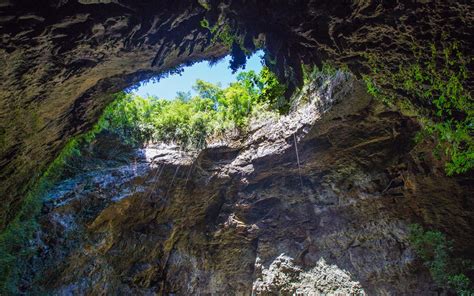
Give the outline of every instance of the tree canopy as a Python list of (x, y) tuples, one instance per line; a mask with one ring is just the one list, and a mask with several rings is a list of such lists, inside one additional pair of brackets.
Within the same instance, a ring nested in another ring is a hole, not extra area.
[(98, 129), (110, 131), (118, 135), (128, 143), (134, 145), (142, 145), (147, 142), (152, 141), (174, 142), (185, 147), (202, 147), (205, 143), (206, 136), (221, 134), (233, 129), (244, 130), (256, 110), (277, 114), (289, 111), (289, 105), (284, 98), (285, 86), (279, 83), (275, 76), (267, 68), (263, 68), (259, 74), (253, 71), (243, 72), (238, 75), (237, 80), (225, 88), (202, 80), (197, 80), (193, 88), (196, 93), (195, 97), (185, 92), (178, 92), (175, 99), (171, 100), (154, 97), (143, 98), (136, 95), (123, 92), (117, 94), (116, 100), (107, 108), (98, 123)]

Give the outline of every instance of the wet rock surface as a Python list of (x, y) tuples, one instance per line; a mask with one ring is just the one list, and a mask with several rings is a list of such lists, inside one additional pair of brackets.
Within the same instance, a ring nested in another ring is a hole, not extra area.
[(47, 0), (25, 1), (1, 0), (0, 5), (0, 125), (0, 195), (3, 206), (0, 210), (0, 230), (15, 217), (30, 186), (71, 137), (87, 130), (97, 119), (101, 111), (111, 99), (111, 94), (184, 63), (221, 56), (231, 50), (213, 42), (209, 30), (202, 28), (199, 22), (205, 18), (222, 27), (227, 23), (236, 28), (236, 35), (242, 36), (244, 45), (252, 45), (254, 37), (260, 40), (276, 60), (275, 70), (280, 74), (288, 73), (287, 81), (294, 83), (301, 79), (301, 61), (310, 64), (318, 64), (323, 60), (346, 65), (355, 73), (368, 73), (370, 66), (370, 58), (379, 61), (381, 73), (390, 73), (402, 63), (413, 63), (416, 58), (410, 50), (413, 46), (421, 49), (421, 59), (430, 57), (430, 44), (440, 44), (441, 40), (458, 42), (460, 50), (468, 57), (472, 56), (474, 24), (472, 1), (345, 1), (341, 2), (304, 0), (292, 1), (177, 1), (172, 4), (168, 1), (126, 0)]
[[(465, 254), (473, 249), (472, 178), (447, 178), (442, 171), (442, 164), (430, 158), (427, 148), (416, 146), (411, 140), (419, 127), (415, 120), (372, 100), (358, 83), (346, 83), (351, 88), (307, 89), (311, 103), (276, 121), (254, 125), (248, 135), (214, 142), (198, 153), (182, 152), (177, 147), (158, 145), (136, 152), (129, 164), (88, 172), (63, 182), (50, 193), (40, 220), (42, 228), (37, 237), (38, 253), (33, 260), (31, 274), (36, 278), (23, 288), (27, 291), (42, 291), (56, 295), (260, 295), (348, 295), (433, 295), (437, 291), (426, 269), (416, 259), (407, 242), (407, 224), (419, 222), (444, 231), (457, 242), (456, 248)], [(295, 147), (301, 160), (298, 168)]]

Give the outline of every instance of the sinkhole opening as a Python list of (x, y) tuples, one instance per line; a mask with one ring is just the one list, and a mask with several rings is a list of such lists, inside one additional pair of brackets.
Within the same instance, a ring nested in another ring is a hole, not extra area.
[(285, 97), (286, 86), (263, 64), (263, 51), (257, 51), (249, 58), (244, 69), (234, 72), (229, 67), (230, 56), (226, 56), (222, 60), (212, 63), (205, 61), (181, 68), (158, 79), (151, 79), (116, 95), (114, 101), (106, 108), (95, 129), (112, 133), (118, 136), (126, 143), (133, 146), (145, 146), (151, 143), (161, 143), (174, 144), (186, 150), (203, 148), (209, 140), (225, 137), (230, 134), (239, 134), (246, 130), (251, 123), (258, 118), (276, 116), (288, 112), (290, 104)]

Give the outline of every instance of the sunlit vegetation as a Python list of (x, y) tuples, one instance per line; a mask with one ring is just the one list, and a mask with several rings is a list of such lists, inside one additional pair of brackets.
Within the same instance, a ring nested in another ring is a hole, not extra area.
[(457, 294), (466, 296), (474, 294), (474, 290), (468, 277), (464, 272), (474, 267), (473, 262), (454, 257), (452, 253), (452, 242), (448, 240), (442, 232), (431, 230), (424, 230), (419, 224), (412, 224), (410, 228), (409, 240), (417, 255), (429, 270), (432, 277), (435, 282), (439, 287), (447, 289), (453, 289)]
[(388, 104), (404, 102), (405, 105), (409, 103), (416, 106), (423, 124), (423, 129), (418, 136), (418, 141), (430, 138), (436, 139), (438, 144), (434, 152), (436, 156), (444, 153), (448, 160), (446, 164), (446, 174), (451, 175), (466, 172), (474, 168), (474, 102), (470, 93), (465, 87), (468, 79), (468, 73), (467, 66), (470, 62), (470, 58), (464, 57), (460, 52), (456, 43), (451, 44), (445, 44), (441, 47), (431, 46), (431, 60), (421, 60), (421, 53), (414, 49), (414, 55), (418, 57), (418, 62), (408, 65), (400, 65), (399, 70), (392, 73), (380, 73), (376, 63), (372, 62), (372, 75), (364, 77), (367, 85), (368, 92)]
[(275, 114), (288, 112), (289, 105), (283, 96), (285, 89), (266, 67), (258, 75), (253, 71), (239, 73), (236, 81), (226, 88), (201, 80), (196, 81), (194, 89), (198, 95), (192, 96), (188, 93), (179, 93), (174, 100), (170, 100), (152, 97), (148, 98), (142, 98), (135, 95), (123, 93), (118, 94), (116, 100), (105, 111), (98, 123), (98, 129), (107, 130), (119, 135), (125, 142), (137, 146), (152, 142), (173, 142), (185, 148), (200, 148), (205, 145), (207, 137), (222, 135), (231, 130), (245, 131), (250, 119), (258, 113), (271, 113)]

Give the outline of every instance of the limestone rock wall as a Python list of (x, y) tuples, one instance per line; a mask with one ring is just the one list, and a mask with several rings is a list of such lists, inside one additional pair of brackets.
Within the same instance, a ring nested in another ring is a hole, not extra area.
[[(158, 145), (139, 151), (129, 164), (86, 173), (65, 181), (50, 192), (40, 220), (43, 229), (37, 235), (38, 252), (31, 262), (32, 270), (25, 277), (25, 291), (42, 291), (56, 295), (153, 295), (162, 293), (172, 295), (317, 295), (321, 293), (329, 295), (433, 295), (437, 291), (427, 271), (415, 257), (407, 242), (407, 224), (419, 221), (445, 232), (457, 242), (459, 251), (473, 250), (473, 179), (447, 178), (442, 171), (442, 164), (431, 158), (427, 147), (416, 146), (411, 140), (419, 127), (415, 119), (386, 107), (368, 96), (361, 85), (342, 76), (342, 83), (317, 89), (310, 85), (304, 93), (312, 102), (278, 121), (256, 122), (248, 135), (212, 143), (198, 154), (180, 151), (177, 147)], [(301, 160), (298, 168), (295, 147)]]

